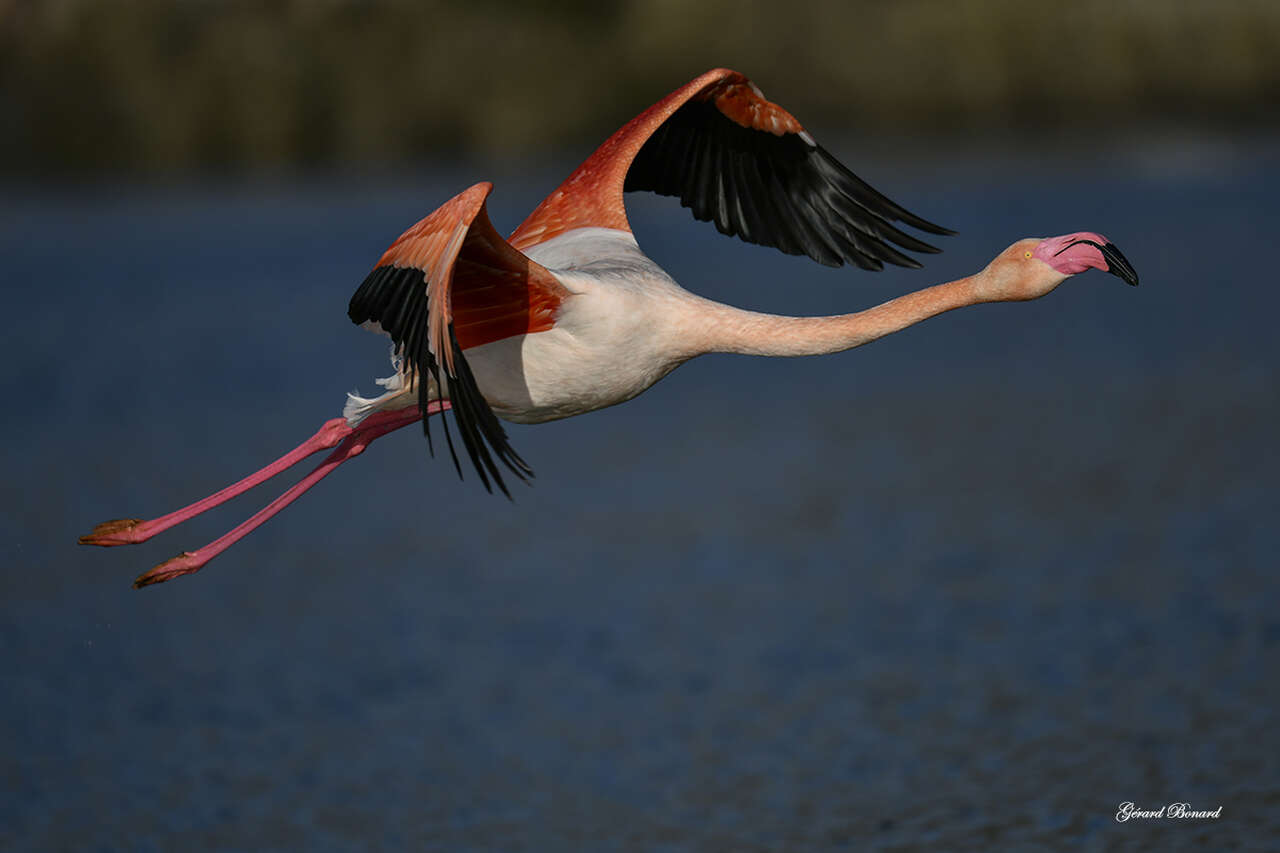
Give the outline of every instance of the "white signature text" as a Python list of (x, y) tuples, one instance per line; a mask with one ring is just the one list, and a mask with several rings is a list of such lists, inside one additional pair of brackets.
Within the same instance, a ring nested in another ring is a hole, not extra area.
[(1125, 802), (1120, 804), (1119, 809), (1114, 817), (1117, 822), (1125, 822), (1131, 819), (1216, 819), (1221, 817), (1222, 806), (1209, 810), (1198, 810), (1192, 809), (1191, 804), (1186, 802), (1178, 802), (1170, 803), (1157, 809), (1145, 809), (1137, 807), (1134, 802)]

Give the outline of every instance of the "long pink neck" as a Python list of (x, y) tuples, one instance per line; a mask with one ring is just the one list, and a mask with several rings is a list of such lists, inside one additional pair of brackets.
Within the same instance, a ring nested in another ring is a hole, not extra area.
[(747, 311), (716, 303), (706, 303), (698, 319), (698, 327), (692, 336), (700, 352), (725, 352), (766, 356), (806, 356), (839, 352), (870, 342), (950, 310), (986, 301), (981, 295), (983, 273), (913, 292), (858, 313), (821, 317), (788, 317)]

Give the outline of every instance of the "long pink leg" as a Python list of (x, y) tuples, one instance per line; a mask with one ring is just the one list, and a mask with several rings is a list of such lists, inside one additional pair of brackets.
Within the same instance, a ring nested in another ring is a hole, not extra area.
[[(145, 538), (219, 504), (274, 476), (312, 453), (338, 445), (331, 454), (307, 476), (246, 521), (219, 538), (194, 552), (185, 552), (156, 566), (136, 579), (133, 587), (138, 588), (197, 571), (213, 558), (278, 513), (348, 459), (358, 455), (373, 441), (382, 436), (419, 420), (422, 414), (416, 407), (397, 411), (374, 413), (354, 428), (347, 427), (342, 419), (327, 422), (316, 435), (290, 453), (258, 472), (204, 500), (155, 521), (167, 523), (157, 529), (150, 530)], [(430, 403), (427, 415), (434, 414), (449, 408), (448, 400)], [(90, 544), (128, 544), (124, 542), (93, 542)], [(92, 538), (83, 536), (82, 542)]]
[[(325, 423), (316, 434), (287, 454), (236, 483), (188, 506), (152, 520), (130, 518), (110, 520), (97, 525), (90, 534), (79, 537), (79, 544), (106, 546), (136, 544), (147, 540), (161, 532), (232, 499), (281, 473), (314, 453), (335, 447), (354, 431), (343, 418), (335, 418)], [(398, 416), (398, 412), (373, 414), (366, 422), (388, 414)]]
[[(185, 552), (161, 563), (137, 578), (133, 585), (135, 589), (184, 575), (196, 572), (216, 556), (281, 511), (344, 462), (360, 454), (373, 441), (382, 436), (419, 420), (422, 414), (415, 407), (392, 412), (376, 413), (360, 423), (321, 464), (300, 481), (247, 520), (207, 545), (193, 552)], [(437, 401), (430, 404), (427, 414), (434, 414), (449, 408), (449, 401)]]

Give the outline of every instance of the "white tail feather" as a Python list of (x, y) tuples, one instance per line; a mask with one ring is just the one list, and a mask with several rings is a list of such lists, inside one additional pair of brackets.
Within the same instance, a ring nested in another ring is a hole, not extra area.
[[(391, 362), (396, 372), (390, 377), (375, 379), (375, 383), (385, 389), (385, 393), (372, 398), (361, 397), (356, 390), (348, 393), (342, 414), (352, 428), (375, 411), (405, 408), (416, 403), (416, 383), (407, 382), (403, 371), (403, 360), (393, 348), (391, 355)], [(412, 393), (413, 399), (400, 399)]]

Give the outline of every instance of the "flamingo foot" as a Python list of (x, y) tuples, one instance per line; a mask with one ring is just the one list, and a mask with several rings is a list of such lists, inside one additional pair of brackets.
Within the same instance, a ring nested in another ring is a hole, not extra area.
[(183, 552), (183, 553), (164, 561), (138, 577), (133, 584), (133, 589), (139, 589), (148, 585), (165, 582), (174, 578), (193, 573), (203, 567), (210, 558), (201, 556), (196, 552)]
[(114, 546), (135, 544), (149, 538), (147, 533), (137, 528), (146, 523), (143, 519), (131, 518), (108, 520), (97, 525), (90, 534), (80, 536), (78, 542), (83, 545)]
[[(349, 426), (343, 417), (327, 421), (316, 434), (294, 450), (264, 468), (204, 499), (165, 516), (149, 520), (131, 518), (110, 520), (97, 525), (90, 534), (79, 537), (80, 544), (110, 546), (140, 543), (171, 527), (223, 503), (274, 477), (303, 459), (321, 450), (332, 449), (327, 458), (301, 480), (247, 520), (212, 542), (193, 552), (184, 552), (157, 565), (137, 578), (132, 586), (136, 589), (196, 572), (216, 556), (275, 515), (347, 460), (362, 453), (370, 443), (381, 436), (420, 420), (425, 412), (415, 406), (402, 409), (373, 412), (355, 427)], [(425, 414), (436, 414), (449, 408), (449, 401), (430, 402)]]

